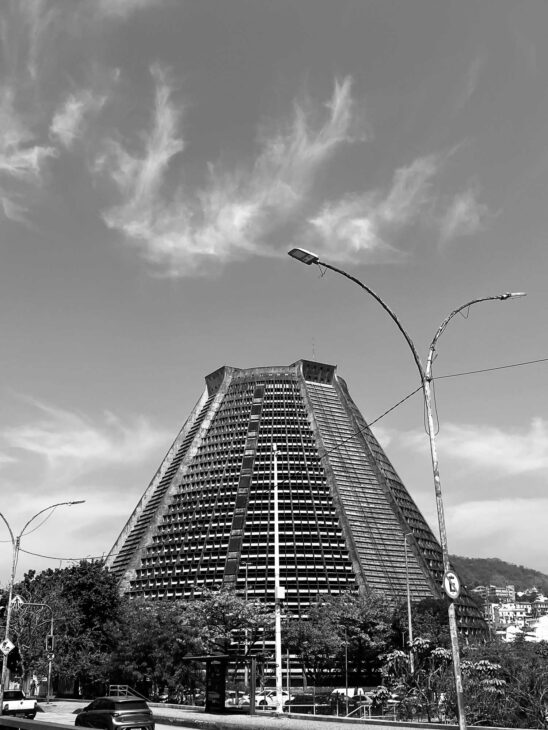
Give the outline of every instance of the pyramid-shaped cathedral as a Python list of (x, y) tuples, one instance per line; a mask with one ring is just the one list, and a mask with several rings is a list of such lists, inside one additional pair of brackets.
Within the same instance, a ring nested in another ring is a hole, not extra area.
[[(280, 583), (284, 588), (287, 610), (302, 614), (320, 594), (334, 594), (355, 589), (381, 591), (398, 601), (406, 596), (408, 576), (412, 600), (442, 596), (443, 565), (441, 547), (348, 393), (346, 384), (332, 365), (302, 360), (291, 365), (242, 369), (225, 366), (207, 376), (205, 390), (108, 555), (107, 565), (119, 577), (123, 590), (130, 595), (162, 599), (189, 598), (206, 587), (231, 586), (251, 598), (274, 602), (274, 526), (273, 513), (274, 445), (277, 453), (280, 566)], [(465, 591), (458, 603), (459, 628), (473, 631), (485, 629), (481, 613)]]

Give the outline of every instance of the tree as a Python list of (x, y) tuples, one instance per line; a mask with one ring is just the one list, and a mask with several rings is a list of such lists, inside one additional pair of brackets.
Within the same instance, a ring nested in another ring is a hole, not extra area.
[(380, 679), (381, 662), (380, 657), (393, 646), (393, 607), (384, 594), (370, 591), (364, 594), (358, 593), (345, 593), (325, 599), (326, 605), (338, 630), (338, 634), (343, 642), (338, 658), (340, 666), (344, 666), (345, 654), (347, 657), (349, 673), (354, 685), (358, 686), (378, 683)]
[(396, 710), (398, 718), (402, 720), (424, 716), (430, 722), (438, 712), (440, 699), (447, 698), (452, 679), (451, 653), (448, 649), (437, 646), (428, 639), (418, 637), (413, 641), (414, 669), (412, 673), (408, 653), (398, 649), (384, 656), (383, 674), (386, 684), (392, 692), (398, 694), (399, 700)]
[(199, 653), (201, 645), (197, 627), (189, 625), (187, 613), (188, 605), (180, 601), (154, 601), (138, 598), (126, 602), (122, 608), (120, 619), (113, 633), (115, 648), (111, 656), (110, 671), (111, 681), (127, 684), (148, 696), (159, 695), (166, 687), (170, 695), (176, 695), (187, 689), (194, 690), (196, 681), (192, 666), (184, 660), (185, 655)]
[(273, 628), (274, 618), (271, 609), (266, 605), (258, 601), (250, 601), (243, 598), (229, 588), (223, 588), (216, 590), (204, 589), (201, 595), (187, 604), (187, 621), (193, 620), (200, 628), (200, 635), (205, 652), (216, 653), (228, 650), (242, 654), (251, 649), (264, 634)]
[[(507, 651), (517, 667), (508, 667), (505, 661), (505, 671), (511, 678), (509, 685), (509, 693), (513, 702), (516, 722), (520, 722), (522, 727), (546, 728), (548, 724), (548, 642), (530, 643), (521, 637), (508, 646)], [(520, 669), (516, 671), (518, 665)]]
[(229, 588), (223, 588), (216, 590), (204, 589), (201, 595), (186, 605), (186, 622), (199, 627), (199, 634), (204, 653), (211, 654), (228, 652), (236, 656), (247, 656), (255, 649), (259, 640), (271, 637), (274, 625), (274, 615), (272, 609), (267, 605), (258, 601), (245, 599)]
[(449, 600), (446, 598), (437, 599), (431, 598), (427, 598), (412, 604), (412, 609), (413, 631), (414, 635), (429, 640), (434, 646), (443, 647), (450, 647), (450, 639), (448, 617), (448, 610)]
[(330, 684), (334, 675), (340, 675), (340, 666), (339, 659), (343, 642), (326, 603), (321, 601), (310, 606), (308, 618), (288, 618), (285, 623), (283, 633), (285, 647), (299, 658), (304, 673), (308, 680), (316, 686)]
[[(483, 724), (497, 725), (511, 727), (543, 728), (547, 727), (548, 686), (548, 644), (544, 642), (528, 642), (521, 637), (510, 643), (494, 640), (485, 645), (479, 645), (465, 648), (463, 662), (463, 674), (466, 706), (468, 714)], [(497, 702), (485, 702), (485, 696), (496, 697)], [(477, 690), (480, 685), (485, 689), (482, 693)]]
[(511, 707), (512, 703), (509, 696), (507, 684), (501, 664), (485, 658), (481, 658), (474, 661), (464, 660), (461, 665), (463, 680), (463, 692), (465, 700), (465, 711), (468, 723), (474, 725), (504, 726), (513, 713)]
[(26, 682), (33, 671), (44, 676), (47, 664), (45, 637), (50, 631), (50, 608), (53, 613), (55, 642), (54, 678), (71, 677), (80, 685), (108, 681), (108, 668), (112, 642), (112, 630), (118, 620), (121, 603), (115, 576), (107, 571), (101, 561), (82, 561), (78, 564), (64, 569), (49, 569), (38, 574), (32, 571), (26, 574), (21, 582), (15, 586), (15, 593), (20, 595), (24, 602), (22, 608), (13, 614), (12, 632), (20, 649), (23, 672)]
[(378, 682), (380, 675), (380, 655), (388, 650), (392, 644), (393, 609), (383, 594), (371, 592), (366, 594), (346, 593), (335, 596), (323, 596), (311, 605), (306, 619), (289, 619), (284, 632), (287, 648), (299, 656), (307, 677), (317, 685), (343, 682), (345, 677), (345, 664), (352, 684), (356, 686)]
[[(462, 660), (461, 664), (466, 718), (469, 725), (485, 725), (498, 727), (547, 728), (548, 684), (548, 646), (547, 642), (531, 643), (521, 638), (510, 644), (496, 639), (486, 643), (467, 644), (461, 647)], [(420, 637), (413, 642), (415, 657), (415, 673), (410, 673), (408, 653), (398, 650), (386, 654), (383, 672), (387, 686), (400, 697), (397, 713), (400, 719), (411, 719), (423, 714), (430, 721), (440, 712), (442, 699), (448, 716), (456, 717), (456, 694), (450, 651)]]

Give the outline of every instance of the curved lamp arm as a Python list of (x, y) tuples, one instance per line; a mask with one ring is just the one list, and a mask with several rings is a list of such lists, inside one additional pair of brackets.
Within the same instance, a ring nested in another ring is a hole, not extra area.
[(395, 313), (390, 307), (375, 291), (355, 277), (340, 269), (319, 259), (313, 263), (328, 269), (332, 270), (357, 284), (375, 299), (388, 314), (392, 319), (404, 337), (413, 355), (414, 360), (420, 375), (421, 382), (424, 382), (426, 375), (421, 359), (415, 346), (411, 338), (403, 326)]
[[(524, 293), (507, 293), (475, 299), (455, 309), (443, 321), (432, 340), (428, 354), (426, 370), (424, 368), (414, 344), (410, 337), (391, 308), (369, 287), (355, 277), (336, 267), (321, 261), (317, 255), (303, 249), (295, 248), (288, 252), (290, 256), (307, 265), (315, 264), (334, 271), (357, 284), (377, 301), (390, 316), (404, 337), (411, 350), (420, 375), (427, 416), (434, 484), (440, 534), (440, 542), (445, 572), (449, 571), (450, 567), (440, 478), (433, 419), (431, 388), (431, 372), (437, 341), (451, 320), (456, 314), (474, 304), (490, 300), (503, 300), (524, 295)], [(466, 730), (466, 722), (459, 649), (455, 606), (454, 601), (450, 601), (448, 612), (457, 699), (459, 726), (460, 730)]]
[(85, 500), (79, 500), (75, 501), (66, 501), (50, 505), (44, 508), (31, 517), (24, 526), (18, 537), (18, 539), (22, 538), (30, 524), (38, 517), (45, 512), (49, 510), (54, 509), (58, 506), (79, 504), (85, 502)]
[(9, 532), (12, 544), (13, 545), (15, 545), (15, 538), (12, 530), (7, 520), (3, 514), (4, 513), (0, 512), (0, 518), (2, 519), (6, 526)]
[(506, 292), (506, 293), (478, 298), (470, 301), (460, 306), (451, 312), (443, 321), (439, 327), (430, 345), (425, 373), (426, 377), (429, 381), (432, 379), (432, 368), (437, 342), (453, 317), (457, 314), (475, 304), (487, 301), (495, 300), (504, 301), (510, 298), (514, 298), (526, 296), (525, 292)]

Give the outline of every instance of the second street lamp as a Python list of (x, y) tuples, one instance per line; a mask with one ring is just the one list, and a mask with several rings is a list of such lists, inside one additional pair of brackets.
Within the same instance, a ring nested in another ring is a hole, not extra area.
[[(86, 500), (77, 500), (75, 501), (67, 501), (50, 505), (37, 512), (28, 520), (19, 534), (15, 536), (4, 514), (0, 511), (0, 517), (5, 524), (8, 530), (12, 547), (12, 561), (9, 585), (8, 590), (8, 599), (6, 611), (6, 619), (4, 641), (9, 641), (9, 635), (12, 607), (13, 591), (20, 549), (21, 538), (26, 534), (27, 530), (33, 521), (42, 514), (59, 506), (70, 506), (83, 503)], [(4, 654), (2, 664), (2, 671), (0, 683), (0, 707), (2, 707), (3, 701), (4, 686), (6, 681), (7, 669), (7, 654)]]
[(408, 546), (407, 539), (409, 536), (413, 537), (413, 532), (409, 532), (404, 535), (405, 562), (406, 582), (407, 614), (408, 618), (408, 628), (409, 650), (409, 666), (411, 674), (414, 675), (414, 658), (413, 635), (412, 621), (411, 600), (409, 575), (408, 556)]
[(50, 629), (45, 638), (45, 646), (47, 654), (48, 664), (47, 687), (46, 703), (49, 704), (51, 695), (51, 678), (52, 668), (53, 652), (55, 647), (54, 630), (54, 620), (53, 609), (49, 604), (28, 602), (22, 601), (19, 596), (15, 596), (14, 603), (17, 599), (17, 606), (19, 610), (24, 607), (41, 608), (47, 608), (50, 612)]
[(330, 264), (320, 260), (319, 256), (305, 249), (295, 248), (288, 252), (291, 257), (307, 265), (314, 264), (333, 271), (354, 282), (376, 300), (392, 319), (404, 337), (411, 351), (418, 370), (426, 408), (431, 457), (440, 539), (444, 569), (444, 589), (450, 599), (448, 614), (456, 692), (459, 724), (460, 730), (466, 730), (466, 723), (455, 606), (454, 602), (460, 594), (460, 588), (456, 575), (452, 572), (449, 557), (439, 467), (436, 444), (431, 389), (433, 360), (438, 340), (453, 317), (460, 312), (477, 303), (494, 300), (504, 301), (511, 298), (525, 296), (523, 292), (506, 293), (474, 299), (453, 310), (443, 321), (436, 332), (429, 348), (426, 367), (424, 367), (413, 341), (394, 312), (378, 294), (357, 278)]

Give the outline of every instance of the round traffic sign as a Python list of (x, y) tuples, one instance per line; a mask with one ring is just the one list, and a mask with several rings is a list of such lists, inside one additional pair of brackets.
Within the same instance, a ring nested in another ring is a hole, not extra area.
[(447, 595), (450, 599), (455, 600), (460, 596), (461, 588), (460, 581), (456, 573), (451, 570), (449, 570), (444, 573), (443, 586), (445, 591)]

